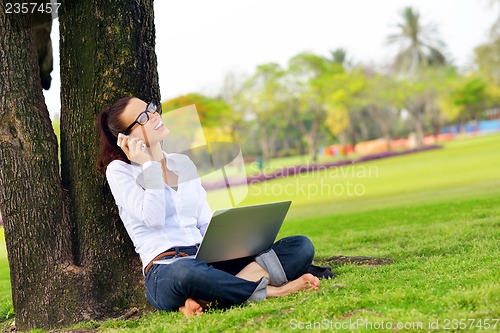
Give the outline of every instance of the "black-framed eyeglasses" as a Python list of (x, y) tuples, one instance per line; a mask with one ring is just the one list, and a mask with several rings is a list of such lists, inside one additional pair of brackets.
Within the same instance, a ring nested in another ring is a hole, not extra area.
[(157, 107), (155, 103), (154, 102), (150, 102), (147, 107), (145, 111), (141, 112), (133, 123), (126, 128), (122, 133), (126, 135), (127, 135), (130, 130), (137, 124), (141, 125), (142, 126), (146, 124), (149, 120), (149, 113), (153, 114), (158, 113)]

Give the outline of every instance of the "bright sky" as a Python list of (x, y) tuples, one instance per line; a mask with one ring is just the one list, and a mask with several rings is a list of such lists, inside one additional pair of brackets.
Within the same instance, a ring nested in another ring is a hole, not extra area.
[[(361, 62), (379, 65), (390, 62), (395, 51), (384, 44), (386, 36), (397, 31), (393, 26), (400, 21), (400, 11), (407, 6), (411, 6), (420, 12), (424, 23), (432, 22), (437, 24), (440, 38), (446, 43), (448, 57), (457, 65), (464, 68), (472, 63), (474, 47), (486, 41), (489, 30), (499, 12), (499, 7), (491, 8), (489, 0), (358, 0), (340, 1), (326, 0), (187, 0), (181, 1), (159, 0), (155, 2), (156, 48), (162, 101), (191, 91), (216, 95), (226, 73), (251, 74), (257, 65), (275, 61), (285, 66), (290, 58), (303, 50), (329, 56), (329, 51), (341, 47), (347, 50), (349, 57), (356, 63)], [(52, 88), (44, 92), (51, 117), (60, 112), (59, 91), (60, 87), (58, 41), (59, 31), (57, 19), (53, 27), (52, 38), (55, 54)]]

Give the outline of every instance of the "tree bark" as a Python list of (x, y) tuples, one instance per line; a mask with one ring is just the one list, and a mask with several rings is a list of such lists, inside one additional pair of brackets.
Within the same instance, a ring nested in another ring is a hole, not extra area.
[(15, 310), (17, 328), (26, 329), (37, 326), (48, 327), (93, 317), (95, 303), (86, 296), (90, 294), (90, 280), (86, 272), (73, 264), (68, 201), (59, 176), (57, 141), (43, 97), (37, 55), (31, 29), (24, 27), (29, 26), (29, 16), (6, 14), (3, 1), (0, 5), (0, 59), (0, 163), (0, 205), (3, 215), (11, 279), (13, 305)]
[(66, 0), (62, 5), (64, 11), (60, 17), (61, 94), (62, 98), (61, 127), (61, 174), (64, 188), (68, 190), (70, 198), (73, 239), (73, 251), (75, 263), (84, 267), (95, 282), (93, 294), (101, 305), (105, 316), (114, 315), (114, 309), (122, 310), (134, 306), (146, 304), (141, 265), (137, 255), (118, 215), (115, 203), (104, 176), (99, 173), (95, 166), (97, 156), (98, 136), (95, 124), (97, 116), (104, 107), (125, 96), (135, 96), (147, 101), (160, 102), (155, 44), (153, 0), (130, 1), (126, 0)]
[(99, 1), (65, 0), (60, 7), (62, 107), (61, 120), (61, 173), (59, 173), (57, 142), (43, 97), (37, 54), (31, 30), (23, 28), (29, 25), (29, 16), (5, 14), (4, 2), (0, 2), (0, 164), (0, 209), (3, 215), (17, 328), (23, 330), (38, 327), (49, 328), (70, 324), (81, 320), (100, 319), (120, 314), (132, 306), (146, 306), (140, 262), (121, 222), (104, 176), (99, 174), (95, 166), (97, 154), (98, 136), (95, 125), (97, 115), (104, 106), (124, 96), (133, 95), (146, 100), (160, 101), (154, 44), (153, 0), (129, 1)]

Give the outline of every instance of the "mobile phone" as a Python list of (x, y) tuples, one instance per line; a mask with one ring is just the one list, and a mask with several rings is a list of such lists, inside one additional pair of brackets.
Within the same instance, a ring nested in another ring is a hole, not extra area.
[[(122, 133), (119, 133), (118, 136), (117, 144), (120, 148), (121, 147), (119, 138), (123, 138), (128, 137)], [(141, 151), (144, 152), (146, 151), (146, 144), (143, 143), (141, 147)], [(132, 136), (129, 137), (132, 138)]]
[(127, 136), (122, 133), (119, 133), (118, 136), (117, 144), (119, 148), (120, 147), (121, 147), (119, 138), (120, 140), (120, 138), (124, 138)]

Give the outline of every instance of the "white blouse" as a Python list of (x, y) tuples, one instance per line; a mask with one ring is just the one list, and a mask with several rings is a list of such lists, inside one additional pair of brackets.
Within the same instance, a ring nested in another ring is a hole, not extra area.
[(139, 165), (134, 163), (128, 164), (119, 160), (112, 161), (108, 166), (106, 172), (106, 177), (118, 208), (120, 217), (135, 247), (135, 251), (140, 255), (144, 269), (151, 260), (159, 254), (173, 247), (194, 245), (200, 243), (212, 216), (212, 212), (206, 198), (206, 192), (202, 186), (195, 166), (188, 156), (180, 154), (165, 154), (167, 168), (178, 176), (178, 186), (177, 191), (164, 183), (160, 162), (152, 161)]

